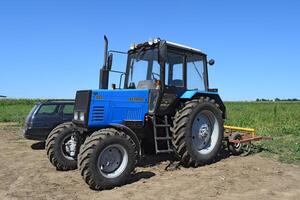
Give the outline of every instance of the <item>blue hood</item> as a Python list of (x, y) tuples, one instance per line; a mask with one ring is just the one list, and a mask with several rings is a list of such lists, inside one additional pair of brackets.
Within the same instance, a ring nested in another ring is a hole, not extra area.
[(144, 122), (144, 118), (148, 111), (148, 102), (149, 90), (145, 89), (146, 90), (128, 89), (122, 90), (93, 90), (91, 96), (89, 113), (88, 126), (91, 127), (107, 126), (111, 124), (122, 124), (126, 121), (140, 121)]

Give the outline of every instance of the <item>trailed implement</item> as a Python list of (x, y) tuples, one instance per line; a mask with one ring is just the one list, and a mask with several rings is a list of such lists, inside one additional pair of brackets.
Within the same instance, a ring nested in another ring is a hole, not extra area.
[(251, 152), (252, 142), (264, 140), (272, 140), (272, 137), (261, 136), (257, 136), (256, 134), (256, 130), (252, 128), (245, 128), (233, 126), (224, 125), (224, 139), (227, 141), (229, 149), (234, 155), (247, 155)]

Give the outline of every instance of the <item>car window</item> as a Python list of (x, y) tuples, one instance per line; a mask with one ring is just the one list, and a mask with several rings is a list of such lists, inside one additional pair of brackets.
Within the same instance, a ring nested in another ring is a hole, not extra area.
[(38, 114), (54, 114), (58, 112), (58, 105), (42, 105), (38, 112)]
[(64, 104), (63, 113), (64, 114), (73, 114), (74, 106), (73, 104), (66, 104), (65, 106)]

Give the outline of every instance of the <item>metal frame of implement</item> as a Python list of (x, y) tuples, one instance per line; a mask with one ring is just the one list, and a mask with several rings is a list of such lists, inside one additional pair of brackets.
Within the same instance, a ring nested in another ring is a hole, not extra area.
[[(233, 126), (224, 125), (224, 138), (228, 140), (229, 143), (237, 144), (250, 143), (253, 141), (267, 140), (271, 140), (274, 138), (270, 137), (262, 136), (257, 136), (256, 134), (256, 130), (252, 128), (245, 128)], [(242, 138), (240, 140), (236, 140), (230, 139), (233, 133), (238, 133), (240, 134)]]

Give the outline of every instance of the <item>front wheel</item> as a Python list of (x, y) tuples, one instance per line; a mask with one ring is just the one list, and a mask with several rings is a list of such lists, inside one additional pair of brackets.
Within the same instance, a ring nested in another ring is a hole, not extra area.
[(45, 146), (47, 154), (48, 157), (50, 161), (57, 169), (61, 171), (72, 170), (77, 168), (77, 156), (79, 151), (79, 147), (81, 142), (80, 137), (78, 133), (74, 131), (74, 124), (71, 122), (67, 122), (60, 125), (59, 125), (51, 131), (46, 140), (46, 144)]
[(223, 123), (222, 112), (219, 108), (219, 105), (215, 103), (215, 100), (208, 98), (195, 99), (187, 102), (183, 108), (176, 113), (172, 130), (173, 134), (173, 144), (175, 148), (176, 152), (179, 156), (183, 165), (187, 167), (192, 166), (196, 166), (200, 164), (207, 164), (213, 162), (217, 155), (220, 149), (222, 144), (223, 134)]
[(97, 190), (108, 189), (121, 185), (125, 183), (128, 177), (133, 170), (137, 161), (136, 158), (137, 154), (134, 141), (125, 133), (111, 128), (107, 128), (94, 132), (90, 137), (86, 139), (85, 143), (81, 146), (79, 157), (78, 156), (79, 162), (78, 163), (81, 174), (86, 183), (93, 189)]

